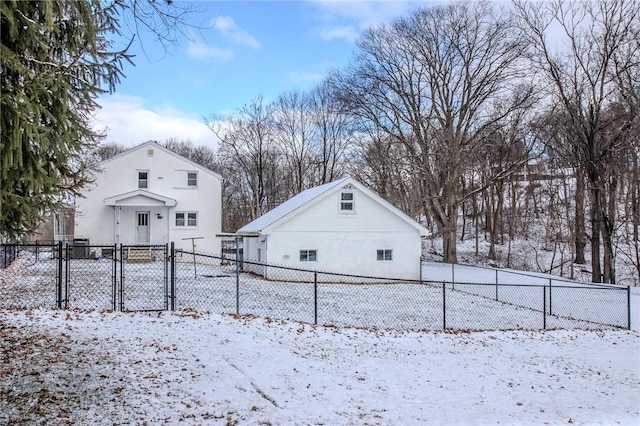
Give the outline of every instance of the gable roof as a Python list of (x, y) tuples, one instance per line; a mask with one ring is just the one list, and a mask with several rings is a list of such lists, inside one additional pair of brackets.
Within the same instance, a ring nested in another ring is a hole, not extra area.
[(172, 207), (178, 204), (176, 200), (165, 196), (141, 189), (136, 190), (120, 194), (110, 197), (104, 199), (105, 204), (109, 206), (113, 206), (125, 204), (128, 200), (139, 203), (136, 205), (148, 205), (157, 204)]
[(219, 174), (183, 156), (176, 153), (154, 141), (150, 140), (141, 144), (137, 145), (99, 163), (99, 166), (110, 162), (122, 157), (125, 157), (133, 152), (151, 147), (155, 149), (158, 149), (178, 159), (187, 163), (191, 166), (210, 175), (222, 180), (222, 176)]
[(428, 233), (426, 229), (404, 213), (389, 203), (373, 191), (358, 182), (350, 177), (344, 177), (338, 180), (305, 190), (244, 226), (237, 231), (237, 234), (244, 235), (253, 235), (261, 233), (269, 228), (310, 207), (316, 201), (331, 193), (332, 193), (349, 184), (371, 197), (383, 207), (390, 211), (415, 228), (419, 231), (421, 236), (427, 236)]
[(308, 189), (300, 193), (281, 204), (239, 229), (237, 233), (242, 233), (247, 234), (260, 232), (269, 226), (282, 219), (332, 188), (347, 180), (347, 177), (342, 179)]

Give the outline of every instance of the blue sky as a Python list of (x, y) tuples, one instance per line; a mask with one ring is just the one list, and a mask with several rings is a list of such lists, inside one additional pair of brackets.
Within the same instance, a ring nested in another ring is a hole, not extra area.
[(309, 89), (322, 80), (330, 69), (346, 65), (352, 55), (355, 37), (365, 28), (397, 17), (424, 3), (417, 1), (197, 1), (192, 3), (198, 11), (191, 15), (190, 21), (202, 29), (192, 30), (166, 51), (148, 33), (132, 46), (135, 66), (125, 65), (125, 76), (115, 94), (102, 96), (99, 101), (103, 108), (96, 113), (96, 128), (107, 131), (106, 141), (132, 146), (150, 139), (162, 140), (173, 137), (216, 147), (215, 136), (204, 124), (204, 117), (232, 113), (258, 95), (270, 100), (291, 89)]

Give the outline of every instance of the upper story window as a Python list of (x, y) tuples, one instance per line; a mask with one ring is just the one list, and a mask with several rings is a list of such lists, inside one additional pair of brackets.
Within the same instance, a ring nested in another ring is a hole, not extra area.
[(355, 213), (355, 200), (354, 193), (350, 191), (344, 191), (340, 193), (340, 213)]
[(138, 171), (138, 188), (143, 189), (147, 189), (148, 187), (148, 171)]
[(198, 185), (198, 173), (196, 172), (187, 172), (187, 187), (197, 187)]

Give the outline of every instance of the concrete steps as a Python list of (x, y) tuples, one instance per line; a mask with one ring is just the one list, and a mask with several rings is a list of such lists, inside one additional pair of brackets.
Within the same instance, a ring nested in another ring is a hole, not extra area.
[(147, 263), (152, 262), (152, 255), (150, 247), (129, 247), (127, 254), (127, 263)]

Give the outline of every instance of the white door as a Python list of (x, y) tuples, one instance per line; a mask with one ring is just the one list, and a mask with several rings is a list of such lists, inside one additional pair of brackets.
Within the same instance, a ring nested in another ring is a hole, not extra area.
[(136, 218), (137, 222), (136, 229), (136, 244), (149, 244), (149, 212), (136, 212)]

